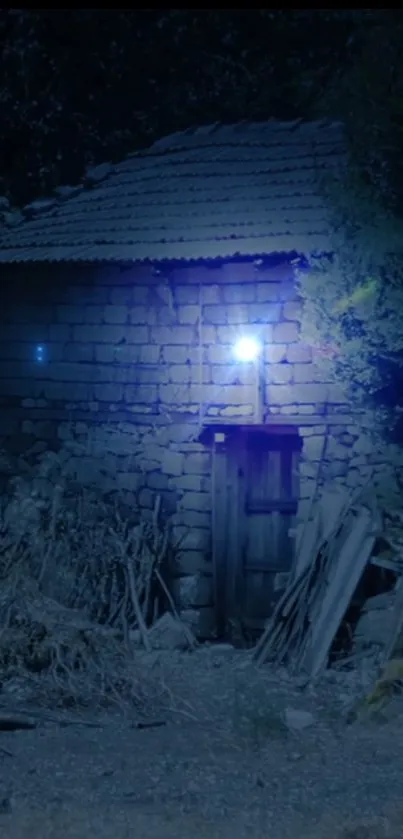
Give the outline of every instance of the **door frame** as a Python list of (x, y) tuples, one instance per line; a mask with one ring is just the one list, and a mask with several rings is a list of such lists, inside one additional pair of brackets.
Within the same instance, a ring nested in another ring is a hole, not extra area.
[[(212, 450), (212, 550), (214, 605), (217, 636), (222, 638), (228, 635), (229, 626), (238, 625), (242, 620), (242, 592), (244, 584), (244, 562), (243, 549), (245, 533), (244, 528), (246, 520), (246, 485), (245, 476), (242, 472), (242, 460), (238, 453), (246, 454), (247, 448), (247, 438), (257, 433), (272, 437), (294, 436), (301, 440), (298, 427), (292, 426), (250, 425), (222, 426), (210, 427), (210, 442)], [(256, 514), (269, 512), (279, 506), (274, 502), (268, 502), (264, 510), (256, 511)], [(294, 499), (291, 503), (294, 508), (299, 499)], [(282, 506), (289, 506), (289, 502), (283, 501)]]

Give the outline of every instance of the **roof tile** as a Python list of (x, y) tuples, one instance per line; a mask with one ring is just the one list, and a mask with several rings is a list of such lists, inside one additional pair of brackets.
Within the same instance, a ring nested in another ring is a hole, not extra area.
[(259, 256), (284, 252), (309, 253), (329, 249), (330, 220), (320, 182), (323, 175), (335, 170), (344, 159), (345, 151), (342, 126), (337, 123), (297, 121), (292, 122), (242, 123), (230, 126), (213, 125), (177, 133), (161, 139), (148, 149), (133, 155), (116, 165), (105, 164), (88, 171), (83, 187), (71, 191), (71, 198), (58, 190), (60, 200), (50, 205), (42, 202), (30, 204), (29, 219), (11, 228), (3, 228), (0, 238), (0, 262), (72, 261), (76, 262), (192, 260)]

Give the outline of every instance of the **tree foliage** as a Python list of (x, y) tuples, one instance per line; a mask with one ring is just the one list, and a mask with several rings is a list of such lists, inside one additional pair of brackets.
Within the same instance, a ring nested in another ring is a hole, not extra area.
[(0, 57), (0, 171), (2, 192), (19, 204), (50, 191), (56, 184), (77, 182), (86, 165), (119, 158), (162, 135), (195, 124), (219, 121), (257, 120), (275, 117), (286, 119), (311, 114), (321, 89), (327, 88), (341, 66), (352, 59), (361, 31), (371, 24), (373, 11), (293, 10), (110, 10), (88, 9), (69, 10), (0, 9), (0, 35), (3, 47)]
[(403, 161), (400, 151), (403, 147), (403, 68), (400, 57), (403, 32), (402, 14), (388, 9), (369, 31), (354, 61), (345, 74), (332, 84), (321, 105), (325, 113), (339, 116), (346, 126), (349, 145), (349, 164), (332, 180), (323, 185), (333, 216), (333, 255), (312, 265), (310, 272), (301, 276), (301, 289), (306, 302), (304, 332), (322, 351), (319, 355), (334, 379), (343, 384), (354, 405), (369, 411), (379, 430), (388, 430), (396, 441), (403, 442)]

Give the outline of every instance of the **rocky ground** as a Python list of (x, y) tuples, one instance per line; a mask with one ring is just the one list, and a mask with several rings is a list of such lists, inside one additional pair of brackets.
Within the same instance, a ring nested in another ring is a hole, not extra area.
[[(350, 725), (348, 710), (367, 689), (371, 674), (361, 669), (345, 673), (328, 671), (314, 687), (306, 688), (301, 680), (267, 667), (257, 672), (248, 653), (225, 646), (201, 647), (192, 652), (166, 651), (138, 652), (135, 665), (160, 687), (159, 697), (154, 696), (142, 715), (112, 710), (96, 716), (88, 712), (59, 711), (60, 719), (74, 723), (62, 725), (47, 719), (31, 730), (0, 731), (0, 836), (4, 839), (106, 839), (203, 837), (249, 839), (400, 839), (403, 835), (403, 809), (401, 790), (403, 771), (403, 708), (398, 697), (375, 715), (364, 714)], [(97, 728), (78, 721), (99, 723)], [(137, 728), (139, 722), (147, 722), (147, 727)]]

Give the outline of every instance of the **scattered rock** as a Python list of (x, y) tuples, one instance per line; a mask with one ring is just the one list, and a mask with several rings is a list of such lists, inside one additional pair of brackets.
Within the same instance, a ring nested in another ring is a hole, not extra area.
[(315, 718), (313, 714), (304, 710), (289, 708), (285, 708), (285, 723), (290, 730), (299, 731), (311, 726), (315, 723)]
[(154, 623), (149, 632), (149, 637), (152, 647), (155, 649), (186, 650), (195, 646), (197, 642), (189, 628), (171, 614), (167, 612)]

